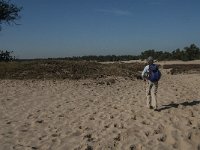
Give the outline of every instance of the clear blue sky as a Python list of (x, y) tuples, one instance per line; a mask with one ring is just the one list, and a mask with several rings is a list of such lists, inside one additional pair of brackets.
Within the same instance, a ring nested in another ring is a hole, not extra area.
[(111, 54), (118, 55), (127, 55), (125, 54), (137, 55), (142, 51), (150, 49), (171, 51), (177, 48), (182, 48), (193, 43), (200, 47), (200, 0), (56, 0), (12, 0), (10, 1), (24, 8), (20, 13), (22, 18), (16, 22), (22, 24), (18, 26), (11, 26), (3, 25), (3, 29), (0, 33), (0, 49), (13, 50), (15, 55), (19, 58), (37, 58), (60, 57), (74, 56), (93, 55), (107, 55)]

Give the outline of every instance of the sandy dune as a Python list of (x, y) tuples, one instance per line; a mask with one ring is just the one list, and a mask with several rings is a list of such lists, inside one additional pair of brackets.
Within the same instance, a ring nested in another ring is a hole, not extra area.
[(117, 77), (114, 84), (111, 79), (102, 79), (102, 81), (86, 80), (75, 81), (69, 80), (44, 81), (32, 80), (1, 80), (0, 83), (0, 147), (1, 150), (83, 150), (141, 150), (170, 150), (174, 149), (183, 150), (200, 150), (200, 93), (199, 89), (200, 83), (200, 78), (199, 74), (178, 75), (170, 75), (166, 73), (166, 70), (162, 70), (163, 76), (159, 84), (158, 99), (160, 112), (156, 112), (145, 107), (145, 83), (140, 80), (131, 80)]

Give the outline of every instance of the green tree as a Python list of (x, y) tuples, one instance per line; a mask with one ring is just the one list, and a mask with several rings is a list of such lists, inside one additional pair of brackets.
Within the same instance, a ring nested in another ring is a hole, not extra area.
[(184, 49), (186, 57), (187, 55), (188, 60), (190, 60), (199, 59), (200, 57), (199, 58), (200, 54), (200, 51), (198, 47), (194, 44), (192, 44), (188, 47), (185, 47)]
[(12, 54), (10, 53), (14, 53), (11, 51), (12, 52), (0, 50), (0, 61), (9, 61), (14, 60), (14, 57), (10, 55)]
[(19, 7), (14, 4), (10, 3), (10, 1), (0, 0), (0, 31), (1, 29), (1, 24), (5, 23), (8, 24), (16, 24), (16, 22), (15, 21), (20, 18), (19, 12), (21, 11), (22, 7)]
[(181, 60), (182, 52), (179, 48), (173, 51), (172, 52), (172, 58), (175, 60)]
[(149, 57), (150, 56), (154, 57), (154, 59), (156, 54), (155, 50), (147, 50), (143, 52), (142, 52), (140, 56), (141, 59), (143, 60)]

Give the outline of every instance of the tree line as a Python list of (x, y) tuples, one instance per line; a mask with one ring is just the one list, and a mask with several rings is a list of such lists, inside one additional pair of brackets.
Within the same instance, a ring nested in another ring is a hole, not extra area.
[[(188, 47), (184, 47), (181, 51), (179, 48), (171, 52), (165, 51), (157, 51), (153, 49), (144, 51), (139, 55), (117, 55), (119, 56), (114, 55), (110, 55), (102, 56), (103, 55), (97, 56), (93, 55), (85, 56), (64, 57), (65, 58), (48, 58), (48, 60), (66, 60), (83, 61), (81, 60), (90, 61), (96, 61), (100, 62), (111, 61), (123, 61), (136, 60), (140, 60), (138, 59), (144, 60), (148, 57), (151, 56), (157, 60), (161, 61), (168, 60), (178, 60), (187, 61), (196, 60), (200, 60), (200, 48), (195, 45), (196, 44), (192, 44)], [(0, 61), (5, 61), (18, 60), (20, 59), (15, 59), (15, 57), (16, 56), (12, 55), (13, 51), (4, 50), (0, 50)]]
[[(147, 50), (143, 52), (142, 51), (140, 55), (121, 55), (117, 56), (115, 55), (97, 56), (90, 55), (90, 56), (67, 57), (63, 58), (56, 58), (59, 59), (69, 60), (73, 60), (80, 61), (78, 60), (94, 61), (98, 61), (102, 62), (107, 61), (121, 61), (136, 60), (140, 59), (143, 60), (151, 56), (157, 60), (161, 61), (168, 60), (178, 60), (187, 61), (196, 60), (200, 59), (200, 48), (195, 45), (196, 44), (192, 44), (188, 47), (184, 47), (181, 51), (179, 48), (171, 52), (165, 51), (157, 51), (153, 49), (151, 50)], [(48, 58), (51, 59), (56, 59), (54, 58)]]
[(200, 59), (200, 48), (195, 45), (196, 44), (192, 44), (188, 47), (184, 47), (181, 51), (179, 48), (171, 52), (163, 51), (148, 50), (141, 53), (140, 58), (141, 59), (145, 59), (149, 56), (151, 56), (161, 61), (162, 60), (178, 60), (187, 61), (196, 60)]

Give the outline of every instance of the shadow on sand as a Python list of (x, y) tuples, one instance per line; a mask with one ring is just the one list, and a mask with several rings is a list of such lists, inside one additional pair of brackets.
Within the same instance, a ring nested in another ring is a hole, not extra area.
[(186, 106), (192, 106), (200, 104), (200, 100), (196, 100), (192, 101), (188, 102), (188, 101), (180, 103), (171, 103), (166, 105), (162, 105), (162, 108), (158, 109), (158, 111), (160, 111), (172, 108), (178, 108), (179, 105)]

